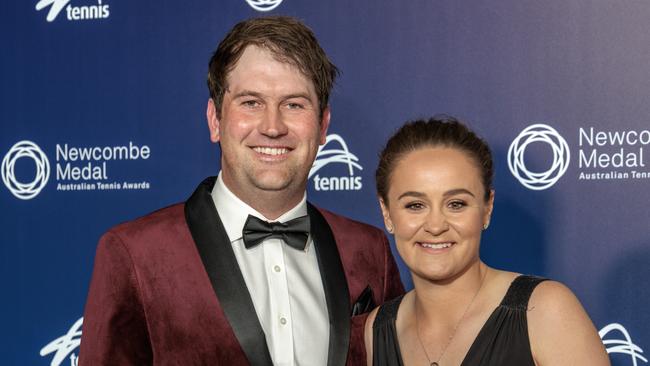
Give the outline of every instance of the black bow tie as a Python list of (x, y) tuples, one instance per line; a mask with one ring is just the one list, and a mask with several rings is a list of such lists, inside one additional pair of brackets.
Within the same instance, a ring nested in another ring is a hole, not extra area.
[(247, 249), (255, 246), (268, 238), (277, 238), (282, 239), (290, 246), (296, 249), (304, 250), (306, 246), (309, 234), (310, 224), (308, 216), (302, 216), (284, 223), (278, 222), (267, 222), (249, 214), (243, 229), (243, 240)]

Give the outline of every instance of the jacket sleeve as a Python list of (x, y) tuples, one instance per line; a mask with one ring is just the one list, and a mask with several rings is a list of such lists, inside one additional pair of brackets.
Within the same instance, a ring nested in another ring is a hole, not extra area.
[(137, 274), (126, 246), (116, 234), (109, 232), (102, 237), (98, 245), (90, 287), (85, 308), (79, 359), (79, 366), (118, 365), (150, 365), (152, 361), (152, 353), (144, 310), (139, 290)]
[(383, 231), (381, 234), (381, 239), (384, 250), (384, 287), (381, 302), (382, 303), (405, 293), (403, 284), (401, 280), (399, 270), (392, 254), (388, 240)]

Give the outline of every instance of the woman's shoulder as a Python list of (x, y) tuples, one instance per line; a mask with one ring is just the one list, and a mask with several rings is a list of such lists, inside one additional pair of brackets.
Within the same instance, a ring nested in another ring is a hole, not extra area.
[(571, 364), (609, 365), (609, 362), (601, 340), (593, 323), (577, 297), (567, 286), (560, 282), (552, 280), (546, 280), (538, 284), (532, 293), (527, 307), (527, 319), (531, 349), (538, 365), (545, 365), (562, 363)]
[(405, 294), (388, 301), (372, 310), (366, 319), (364, 330), (364, 339), (367, 356), (367, 361), (369, 365), (372, 364), (373, 340), (373, 334), (375, 323), (379, 315), (379, 322), (386, 321), (385, 317), (390, 316), (389, 312), (392, 312), (394, 307), (394, 320), (396, 317), (399, 306), (405, 298), (412, 296), (413, 289)]
[(507, 293), (506, 297), (510, 297), (514, 294), (525, 297), (522, 301), (527, 304), (528, 318), (540, 316), (546, 316), (563, 315), (556, 312), (562, 312), (583, 309), (579, 301), (569, 288), (560, 282), (540, 276), (500, 270), (495, 270), (497, 281), (501, 288), (507, 288)]
[(563, 318), (572, 316), (571, 314), (577, 312), (584, 312), (583, 308), (575, 294), (565, 285), (561, 282), (549, 279), (539, 283), (534, 290), (531, 295), (528, 308), (529, 312), (528, 318), (538, 318), (541, 320), (563, 320)]
[(507, 287), (507, 293), (504, 298), (504, 302), (513, 297), (513, 295), (524, 298), (518, 300), (526, 307), (528, 322), (534, 328), (539, 326), (546, 328), (551, 328), (555, 327), (556, 323), (563, 323), (575, 318), (575, 315), (586, 314), (580, 302), (573, 292), (565, 285), (561, 282), (534, 275), (524, 274), (499, 270), (495, 270), (497, 281), (501, 288)]
[(405, 298), (409, 297), (413, 290), (412, 290), (407, 293), (399, 296), (393, 299), (388, 301), (372, 310), (368, 316), (366, 322), (366, 330), (372, 331), (372, 328), (376, 322), (381, 323), (387, 321), (393, 321), (397, 317), (397, 313), (399, 309), (400, 305)]

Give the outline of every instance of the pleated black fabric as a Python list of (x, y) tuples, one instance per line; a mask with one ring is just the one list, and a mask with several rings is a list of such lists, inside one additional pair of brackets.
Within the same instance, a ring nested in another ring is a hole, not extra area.
[[(530, 348), (527, 325), (527, 311), (529, 298), (536, 286), (546, 279), (534, 276), (520, 275), (512, 282), (506, 294), (500, 304), (493, 312), (480, 331), (470, 348), (461, 366), (535, 366)], [(403, 298), (401, 296), (382, 305), (379, 310), (373, 326), (373, 366), (403, 366), (395, 324), (398, 309)]]

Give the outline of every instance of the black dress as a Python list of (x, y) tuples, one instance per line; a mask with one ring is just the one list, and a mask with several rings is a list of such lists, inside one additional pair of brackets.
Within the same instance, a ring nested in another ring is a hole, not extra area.
[[(533, 276), (521, 275), (512, 282), (506, 294), (500, 304), (493, 312), (481, 329), (460, 366), (535, 366), (529, 343), (527, 323), (527, 307), (530, 296), (536, 286), (545, 279)], [(373, 366), (403, 366), (396, 330), (395, 323), (398, 309), (403, 297), (401, 296), (382, 305), (373, 324)]]

